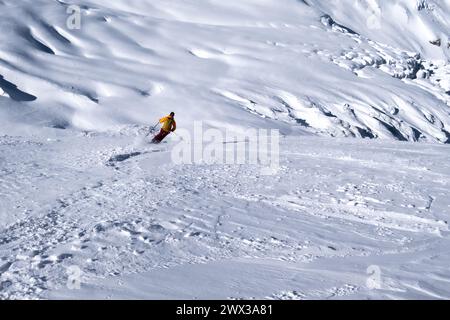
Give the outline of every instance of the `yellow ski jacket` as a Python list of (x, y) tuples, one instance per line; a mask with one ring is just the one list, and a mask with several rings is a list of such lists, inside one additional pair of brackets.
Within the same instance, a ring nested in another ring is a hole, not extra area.
[(169, 115), (160, 119), (159, 122), (162, 123), (162, 129), (167, 132), (171, 132), (170, 131), (174, 132), (176, 129), (176, 122), (174, 118)]

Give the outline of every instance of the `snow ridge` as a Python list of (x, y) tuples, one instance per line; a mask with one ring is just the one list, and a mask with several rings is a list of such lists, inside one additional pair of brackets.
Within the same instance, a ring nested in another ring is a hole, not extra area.
[[(187, 127), (198, 117), (215, 126), (228, 127), (240, 119), (239, 126), (277, 126), (286, 132), (302, 126), (312, 132), (326, 135), (422, 141), (449, 142), (449, 93), (448, 50), (444, 35), (449, 26), (443, 17), (450, 12), (447, 2), (420, 1), (413, 7), (410, 1), (296, 1), (290, 0), (257, 2), (248, 0), (225, 4), (210, 0), (200, 6), (192, 2), (139, 1), (130, 4), (120, 1), (107, 5), (99, 1), (73, 1), (69, 4), (80, 5), (82, 26), (80, 30), (69, 30), (66, 26), (68, 2), (22, 1), (19, 5), (15, 1), (5, 0), (0, 4), (2, 31), (0, 46), (0, 110), (6, 126), (39, 126), (102, 131), (133, 123), (143, 124), (169, 109), (180, 112)], [(380, 29), (375, 29), (367, 21), (373, 15), (379, 19)], [(25, 106), (12, 112), (10, 106), (13, 101)], [(285, 102), (284, 95), (292, 97), (293, 105)], [(227, 109), (233, 110), (231, 117), (223, 113)]]

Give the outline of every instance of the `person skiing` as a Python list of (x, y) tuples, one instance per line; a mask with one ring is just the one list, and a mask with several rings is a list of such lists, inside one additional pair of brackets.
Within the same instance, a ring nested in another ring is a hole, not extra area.
[(161, 118), (158, 122), (162, 124), (162, 127), (159, 133), (153, 138), (152, 143), (156, 143), (157, 144), (162, 142), (166, 136), (168, 136), (172, 131), (173, 133), (176, 129), (176, 122), (174, 118), (176, 113), (172, 112), (168, 116)]

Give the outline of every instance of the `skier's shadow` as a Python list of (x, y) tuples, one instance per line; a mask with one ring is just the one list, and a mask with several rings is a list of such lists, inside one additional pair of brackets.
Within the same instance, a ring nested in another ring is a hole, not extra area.
[(108, 160), (109, 163), (118, 162), (123, 162), (133, 157), (134, 157), (138, 156), (142, 154), (141, 152), (132, 152), (134, 153), (125, 154), (121, 154), (113, 156)]
[(107, 165), (112, 166), (114, 166), (115, 163), (123, 162), (130, 159), (141, 155), (160, 152), (163, 152), (160, 150), (155, 149), (156, 150), (151, 150), (143, 152), (136, 152), (121, 154), (115, 155), (110, 158), (107, 162)]
[(33, 101), (37, 99), (37, 97), (27, 93), (18, 89), (16, 85), (4, 79), (4, 77), (0, 75), (0, 88), (9, 95), (10, 98), (16, 101), (21, 102), (26, 102)]

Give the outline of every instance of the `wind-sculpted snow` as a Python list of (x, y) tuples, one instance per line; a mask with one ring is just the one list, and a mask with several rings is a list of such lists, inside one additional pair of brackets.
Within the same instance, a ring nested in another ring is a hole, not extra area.
[[(191, 128), (194, 119), (202, 119), (212, 127), (277, 127), (287, 133), (300, 127), (324, 135), (406, 140), (448, 142), (450, 138), (450, 77), (447, 59), (449, 51), (447, 38), (449, 6), (447, 1), (353, 1), (349, 0), (319, 1), (275, 0), (261, 1), (124, 1), (85, 1), (3, 0), (0, 4), (0, 114), (3, 128), (25, 125), (100, 131), (131, 123), (146, 124), (169, 110), (177, 111), (184, 127)], [(78, 5), (81, 11), (81, 29), (70, 30), (67, 25), (69, 5)], [(20, 107), (10, 107), (17, 101)]]
[(355, 30), (366, 38), (405, 50), (421, 53), (428, 59), (446, 59), (450, 57), (450, 43), (448, 31), (450, 24), (449, 16), (450, 8), (450, 2), (446, 0), (396, 0), (392, 1), (378, 0), (306, 0), (311, 6), (325, 12), (349, 28)]

